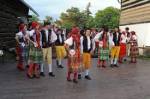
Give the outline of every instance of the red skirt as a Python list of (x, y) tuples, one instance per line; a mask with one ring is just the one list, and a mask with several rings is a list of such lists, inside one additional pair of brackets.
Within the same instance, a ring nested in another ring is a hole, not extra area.
[(68, 55), (68, 71), (71, 72), (77, 72), (81, 61), (80, 53), (80, 49), (79, 51), (77, 48), (76, 53), (72, 58), (71, 55)]
[(126, 55), (126, 44), (125, 43), (121, 43), (120, 46), (120, 50), (119, 57), (125, 57)]

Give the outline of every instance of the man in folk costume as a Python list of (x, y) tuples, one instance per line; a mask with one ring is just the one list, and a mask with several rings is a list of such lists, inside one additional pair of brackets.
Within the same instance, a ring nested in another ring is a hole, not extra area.
[(131, 45), (130, 47), (130, 42), (129, 42), (131, 37), (131, 33), (129, 32), (129, 28), (127, 27), (126, 26), (125, 31), (127, 39), (126, 50), (126, 56), (129, 56), (130, 54), (130, 49)]
[(109, 43), (108, 28), (106, 27), (104, 27), (103, 32), (102, 30), (101, 35), (98, 35), (100, 36), (95, 38), (98, 43), (99, 41), (98, 55), (98, 67), (100, 67), (105, 68), (106, 66), (106, 62), (109, 58)]
[(133, 30), (131, 33), (131, 37), (129, 42), (131, 46), (130, 49), (130, 50), (131, 63), (136, 63), (137, 61), (137, 57), (139, 53), (138, 44), (137, 40), (137, 36), (135, 32)]
[(126, 42), (127, 40), (126, 33), (123, 31), (120, 38), (120, 48), (119, 59), (119, 63), (122, 63), (124, 58), (126, 57)]
[[(22, 24), (19, 25), (19, 32), (17, 33), (15, 38), (17, 42), (17, 46), (16, 51), (17, 49), (17, 55), (19, 56), (18, 65), (17, 63), (17, 68), (22, 71), (23, 69), (24, 71), (24, 65), (28, 65), (28, 60), (27, 56), (28, 58), (27, 54), (28, 56), (27, 51), (28, 41), (26, 37), (27, 33), (27, 29), (26, 25), (22, 23)], [(24, 63), (26, 64), (23, 64)]]
[(44, 27), (41, 31), (42, 37), (42, 45), (43, 59), (44, 62), (43, 63), (41, 66), (40, 76), (41, 74), (41, 76), (45, 76), (44, 71), (44, 63), (45, 61), (48, 65), (49, 69), (49, 76), (54, 77), (56, 76), (53, 74), (52, 67), (52, 47), (53, 43), (57, 40), (57, 36), (56, 35), (50, 28), (50, 23), (46, 21), (45, 20)]
[(68, 57), (68, 68), (67, 81), (70, 81), (68, 82), (72, 81), (71, 79), (71, 75), (73, 72), (74, 76), (73, 81), (74, 83), (78, 83), (77, 78), (78, 74), (78, 70), (80, 63), (80, 40), (79, 29), (77, 27), (73, 27), (71, 31), (70, 36), (65, 42), (65, 46), (67, 51)]
[[(79, 53), (81, 54), (80, 57), (81, 55), (80, 59), (80, 63), (78, 71), (78, 79), (81, 79), (82, 77), (82, 73), (84, 70), (84, 68), (82, 62), (82, 58), (83, 54), (82, 56), (83, 53)], [(80, 30), (80, 43), (81, 41), (81, 37), (82, 39), (85, 35), (85, 29), (81, 29), (83, 30)], [(82, 51), (82, 48), (80, 46), (80, 51)]]
[(29, 57), (30, 63), (27, 73), (28, 77), (31, 78), (35, 77), (37, 78), (41, 77), (39, 76), (39, 72), (38, 69), (39, 71), (39, 66), (42, 62), (43, 58), (42, 53), (42, 45), (41, 40), (42, 42), (42, 37), (39, 29), (40, 27), (39, 23), (37, 22), (32, 22), (32, 29), (29, 33), (29, 38), (28, 38), (30, 42), (30, 46)]
[(91, 54), (93, 54), (95, 47), (95, 41), (94, 43), (91, 36), (90, 38), (91, 32), (90, 28), (89, 30), (88, 28), (85, 33), (85, 35), (80, 38), (81, 47), (82, 61), (83, 66), (85, 70), (85, 79), (91, 80), (91, 78), (89, 74), (89, 71), (91, 67)]
[(115, 28), (115, 32), (113, 34), (113, 39), (114, 45), (111, 50), (111, 67), (118, 67), (118, 65), (117, 65), (120, 51), (120, 46), (119, 46), (121, 34), (119, 28)]
[(55, 43), (56, 53), (58, 64), (58, 68), (63, 68), (62, 64), (62, 60), (66, 55), (66, 51), (64, 46), (65, 36), (63, 33), (63, 30), (62, 29), (58, 29), (57, 32), (56, 36), (57, 34), (57, 39)]

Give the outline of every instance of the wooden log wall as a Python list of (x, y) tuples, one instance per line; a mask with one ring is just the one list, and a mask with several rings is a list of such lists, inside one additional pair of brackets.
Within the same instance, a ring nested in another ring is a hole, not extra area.
[(4, 45), (8, 48), (12, 48), (15, 47), (15, 38), (14, 40), (15, 35), (18, 31), (18, 23), (19, 25), (18, 17), (27, 17), (28, 15), (29, 8), (28, 8), (18, 0), (0, 0), (0, 46)]
[(124, 25), (133, 24), (143, 23), (150, 22), (150, 0), (122, 0), (121, 14), (120, 21), (120, 25)]

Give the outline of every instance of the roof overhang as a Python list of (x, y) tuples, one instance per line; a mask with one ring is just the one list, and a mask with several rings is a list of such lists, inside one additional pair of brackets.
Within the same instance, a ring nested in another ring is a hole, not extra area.
[(34, 13), (38, 16), (40, 15), (28, 4), (23, 0), (19, 0), (27, 7)]

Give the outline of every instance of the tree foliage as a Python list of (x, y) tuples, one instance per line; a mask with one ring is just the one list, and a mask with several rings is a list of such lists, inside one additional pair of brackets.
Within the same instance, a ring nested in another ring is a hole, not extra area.
[(29, 18), (29, 22), (35, 21), (39, 21), (39, 17), (35, 15), (31, 15), (31, 18)]
[(112, 7), (108, 7), (103, 10), (99, 10), (95, 15), (95, 16), (90, 15), (92, 14), (89, 8), (90, 8), (90, 3), (89, 3), (86, 8), (85, 10), (81, 11), (80, 12), (79, 8), (73, 7), (69, 9), (66, 10), (66, 12), (62, 12), (60, 16), (60, 20), (58, 20), (54, 23), (58, 24), (57, 23), (63, 27), (68, 28), (66, 29), (70, 29), (73, 26), (79, 26), (81, 28), (98, 28), (103, 26), (104, 25), (108, 26), (110, 28), (114, 28), (119, 26), (119, 20), (120, 14), (120, 10), (116, 8)]
[(96, 14), (95, 19), (96, 24), (95, 22), (96, 27), (100, 27), (104, 25), (109, 27), (110, 28), (114, 28), (119, 26), (120, 11), (119, 9), (112, 7), (107, 7), (107, 8), (103, 10), (99, 10)]

